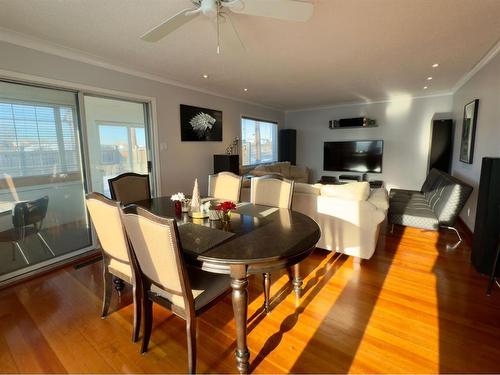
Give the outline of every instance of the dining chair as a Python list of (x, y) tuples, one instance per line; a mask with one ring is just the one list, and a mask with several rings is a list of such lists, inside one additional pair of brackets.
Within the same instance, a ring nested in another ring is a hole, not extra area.
[(15, 261), (15, 250), (17, 249), (22, 256), (26, 264), (30, 264), (28, 257), (21, 245), (29, 235), (36, 235), (44, 248), (55, 258), (55, 254), (44, 238), (41, 233), (42, 225), (47, 213), (49, 199), (48, 195), (35, 200), (16, 202), (12, 210), (12, 228), (5, 231), (0, 232), (0, 242), (11, 242), (13, 258)]
[(134, 343), (138, 340), (141, 320), (141, 296), (140, 279), (136, 277), (135, 273), (130, 260), (125, 232), (121, 221), (120, 210), (120, 202), (114, 201), (107, 198), (102, 194), (93, 192), (86, 195), (86, 204), (98, 238), (100, 243), (103, 260), (103, 273), (104, 287), (102, 313), (100, 317), (105, 318), (108, 314), (110, 304), (113, 281), (113, 276), (125, 281), (132, 286), (133, 294), (134, 315), (132, 339)]
[(224, 297), (230, 290), (230, 276), (211, 273), (189, 267), (184, 264), (178, 228), (174, 219), (160, 217), (155, 215), (143, 208), (133, 205), (122, 209), (122, 218), (129, 241), (129, 250), (136, 274), (140, 277), (143, 290), (144, 329), (141, 354), (147, 351), (152, 329), (153, 313), (153, 301), (169, 310), (186, 321), (188, 360), (188, 369), (191, 374), (196, 371), (196, 317)]
[[(250, 198), (251, 203), (255, 204), (282, 208), (291, 209), (294, 187), (294, 181), (286, 179), (280, 176), (264, 176), (260, 177), (254, 177), (251, 179)], [(264, 309), (268, 314), (270, 310), (270, 295), (271, 277), (270, 273), (264, 273), (263, 276), (264, 302)], [(288, 270), (290, 278), (292, 273), (290, 267)]]
[(142, 200), (151, 199), (150, 183), (148, 174), (144, 175), (130, 172), (124, 173), (108, 180), (109, 187), (112, 199), (120, 202), (125, 205)]
[(219, 200), (225, 200), (232, 201), (236, 203), (240, 202), (240, 197), (242, 181), (242, 177), (230, 172), (221, 172), (217, 174), (213, 174), (209, 175), (208, 180), (208, 196), (215, 198)]

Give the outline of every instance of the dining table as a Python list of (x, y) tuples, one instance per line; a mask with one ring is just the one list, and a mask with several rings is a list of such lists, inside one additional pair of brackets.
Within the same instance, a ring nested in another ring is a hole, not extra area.
[(175, 218), (177, 223), (184, 256), (186, 263), (205, 271), (220, 274), (230, 275), (232, 292), (231, 297), (236, 329), (236, 349), (235, 354), (237, 369), (241, 374), (248, 373), (250, 356), (247, 343), (248, 276), (254, 274), (262, 274), (285, 268), (291, 269), (293, 289), (300, 299), (302, 284), (299, 263), (312, 253), (320, 237), (320, 229), (316, 222), (307, 216), (289, 209), (264, 206), (243, 202), (238, 204), (236, 209), (231, 214), (230, 223), (223, 223), (219, 220), (201, 219), (192, 218), (187, 211), (176, 215), (175, 205), (169, 197), (159, 197), (135, 202), (158, 216)]

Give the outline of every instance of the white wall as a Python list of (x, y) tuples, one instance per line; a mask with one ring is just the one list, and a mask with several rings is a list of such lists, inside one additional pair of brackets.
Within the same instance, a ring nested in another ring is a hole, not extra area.
[[(284, 123), (284, 116), (283, 112), (203, 93), (134, 76), (18, 46), (0, 41), (0, 69), (47, 78), (139, 95), (155, 97), (157, 101), (157, 113), (159, 136), (158, 142), (165, 143), (166, 149), (160, 150), (161, 193), (165, 195), (178, 191), (191, 192), (195, 176), (199, 179), (201, 192), (207, 190), (207, 175), (213, 172), (213, 154), (222, 153), (235, 137), (240, 135), (240, 116), (245, 115)], [(223, 142), (180, 142), (179, 107), (180, 103), (215, 109), (223, 111)]]
[[(323, 171), (323, 145), (325, 141), (369, 140), (384, 139), (383, 172), (379, 174), (369, 174), (370, 179), (381, 179), (385, 181), (388, 188), (395, 187), (411, 189), (419, 189), (425, 179), (427, 171), (431, 124), (432, 118), (451, 118), (452, 104), (452, 95), (412, 99), (404, 99), (388, 102), (339, 106), (325, 109), (291, 112), (286, 113), (286, 127), (297, 129), (297, 164), (311, 168), (313, 181), (317, 180), (322, 175), (338, 175), (343, 173)], [(361, 129), (328, 129), (328, 121), (333, 120), (353, 117), (367, 117), (377, 120), (378, 127)]]
[[(482, 158), (486, 156), (495, 157), (500, 157), (500, 54), (496, 55), (491, 61), (480, 70), (455, 93), (453, 98), (456, 127), (452, 172), (455, 176), (471, 184), (475, 188), (460, 216), (470, 229), (474, 229), (478, 192)], [(475, 99), (479, 99), (479, 103), (473, 164), (466, 164), (459, 161), (459, 153), (461, 136), (464, 105)]]

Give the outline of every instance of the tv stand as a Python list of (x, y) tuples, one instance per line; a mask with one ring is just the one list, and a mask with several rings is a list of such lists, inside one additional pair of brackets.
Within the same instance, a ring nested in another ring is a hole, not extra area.
[(340, 175), (339, 178), (339, 180), (345, 180), (360, 181), (360, 176), (356, 175)]

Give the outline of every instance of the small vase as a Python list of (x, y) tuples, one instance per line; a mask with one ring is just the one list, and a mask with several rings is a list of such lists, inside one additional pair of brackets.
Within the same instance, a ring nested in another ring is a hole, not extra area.
[(225, 224), (229, 224), (231, 219), (231, 211), (227, 211), (229, 212), (224, 212), (222, 219), (222, 222)]
[(182, 214), (182, 205), (181, 201), (175, 201), (175, 215), (177, 216), (181, 216)]

